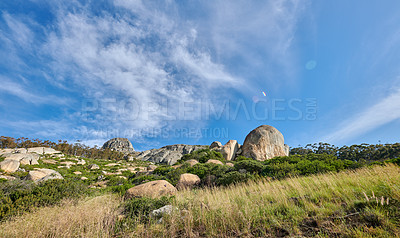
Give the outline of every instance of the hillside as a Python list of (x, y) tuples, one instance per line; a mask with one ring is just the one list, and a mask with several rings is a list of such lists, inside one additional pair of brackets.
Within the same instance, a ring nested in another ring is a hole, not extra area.
[(140, 205), (143, 199), (136, 199), (124, 202), (118, 195), (99, 194), (86, 197), (74, 202), (67, 200), (57, 206), (42, 208), (35, 211), (5, 222), (0, 225), (0, 236), (5, 237), (168, 237), (286, 237), (298, 236), (311, 237), (315, 236), (326, 237), (397, 237), (400, 232), (400, 168), (391, 164), (384, 166), (377, 166), (350, 171), (272, 181), (264, 180), (226, 187), (178, 191), (173, 199), (169, 200), (173, 206), (172, 213), (163, 217), (162, 223), (158, 224), (159, 219), (147, 219), (143, 216), (156, 206), (164, 206), (163, 199), (146, 199), (148, 209), (142, 207), (137, 216), (127, 216), (127, 214), (135, 214), (132, 209)]

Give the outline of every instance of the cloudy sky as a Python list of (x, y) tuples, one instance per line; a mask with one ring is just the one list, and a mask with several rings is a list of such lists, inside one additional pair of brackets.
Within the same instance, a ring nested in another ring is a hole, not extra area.
[(293, 147), (321, 141), (339, 145), (361, 143), (391, 143), (400, 141), (400, 1), (329, 0), (325, 1), (299, 0), (239, 1), (156, 1), (122, 0), (108, 1), (15, 0), (0, 2), (0, 135), (57, 140), (81, 141), (88, 145), (101, 145), (112, 137), (128, 137), (138, 151), (176, 143), (195, 144), (209, 144), (216, 139), (224, 143), (231, 138), (242, 144), (247, 133), (261, 124), (273, 125), (284, 134), (286, 143)]

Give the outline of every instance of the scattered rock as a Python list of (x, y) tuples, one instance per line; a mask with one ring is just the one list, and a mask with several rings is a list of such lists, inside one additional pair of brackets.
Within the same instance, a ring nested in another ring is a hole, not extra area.
[(176, 193), (177, 189), (172, 185), (168, 182), (164, 180), (156, 180), (158, 181), (153, 181), (142, 184), (128, 189), (125, 195), (125, 199), (129, 199), (133, 197), (148, 197), (155, 198), (167, 195), (173, 195)]
[(135, 151), (130, 141), (126, 138), (114, 138), (104, 143), (102, 148), (105, 149), (111, 149), (111, 150), (120, 152), (125, 153), (131, 153)]
[(88, 166), (88, 169), (92, 170), (99, 169), (101, 168), (96, 164), (92, 164)]
[(207, 161), (206, 164), (212, 163), (215, 164), (223, 165), (223, 163), (222, 162), (218, 160), (211, 159)]
[(85, 165), (86, 163), (86, 161), (82, 159), (83, 160), (78, 160), (77, 165)]
[(224, 158), (229, 161), (234, 159), (236, 157), (236, 153), (238, 150), (238, 144), (236, 140), (229, 140), (222, 148), (220, 151)]
[[(175, 208), (171, 205), (167, 205), (152, 211), (150, 214), (151, 217), (159, 219), (166, 215), (170, 215), (174, 209)], [(163, 222), (162, 221), (159, 220), (159, 223)], [(175, 210), (178, 210), (176, 207)]]
[(209, 148), (210, 150), (217, 149), (221, 149), (222, 147), (222, 143), (218, 141), (214, 141), (214, 143), (213, 141)]
[(72, 172), (76, 175), (81, 175), (82, 173), (83, 172), (77, 171)]
[(177, 189), (192, 188), (196, 186), (200, 183), (200, 179), (197, 175), (188, 173), (185, 173), (181, 175), (176, 187)]
[(151, 165), (153, 164), (149, 165), (147, 168), (147, 171), (152, 171), (156, 169), (158, 167), (155, 165)]
[(106, 188), (107, 186), (107, 182), (109, 181), (99, 181), (101, 182), (97, 182), (89, 186), (89, 188)]
[(160, 163), (172, 165), (182, 158), (183, 155), (188, 154), (194, 151), (202, 149), (207, 149), (208, 147), (209, 146), (195, 145), (191, 145), (178, 144), (174, 145), (171, 145), (165, 146), (159, 149), (155, 149), (144, 151), (139, 154), (138, 154), (136, 158), (145, 161), (149, 161), (155, 163)]
[(71, 165), (75, 165), (75, 163), (71, 161), (66, 161), (59, 163), (62, 164), (68, 167), (73, 166)]
[(11, 176), (4, 175), (0, 175), (0, 179), (13, 180), (17, 179), (16, 178)]
[(43, 159), (42, 162), (46, 164), (55, 164), (58, 162), (52, 159)]
[(230, 163), (226, 163), (227, 166), (234, 167), (234, 164), (229, 162)]
[(247, 135), (243, 145), (241, 149), (242, 149), (242, 155), (247, 157), (262, 161), (265, 160), (270, 159), (277, 156), (286, 156), (286, 150), (284, 144), (284, 138), (282, 134), (275, 128), (271, 126), (266, 125), (262, 125), (252, 131)]
[(16, 160), (7, 159), (1, 162), (0, 163), (0, 169), (4, 171), (5, 172), (12, 173), (17, 171), (20, 165), (20, 162)]
[(79, 179), (83, 180), (87, 180), (89, 178), (85, 177), (82, 177)]
[(198, 162), (198, 161), (194, 159), (191, 159), (184, 162), (190, 164), (191, 168), (192, 167), (200, 162)]
[(35, 170), (29, 171), (29, 172), (26, 178), (27, 180), (31, 180), (38, 183), (41, 182), (52, 179), (63, 179), (63, 177), (56, 171), (51, 169), (37, 168)]

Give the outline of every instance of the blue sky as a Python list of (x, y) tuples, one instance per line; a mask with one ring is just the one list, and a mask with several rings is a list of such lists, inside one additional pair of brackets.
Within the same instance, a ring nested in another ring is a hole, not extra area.
[(176, 143), (195, 144), (209, 144), (216, 139), (224, 143), (230, 139), (237, 139), (241, 144), (248, 133), (259, 125), (266, 124), (274, 126), (284, 134), (286, 143), (292, 147), (322, 141), (338, 145), (365, 143), (395, 143), (400, 139), (400, 1), (347, 1), (343, 0), (313, 1), (307, 0), (287, 1), (283, 0), (261, 1), (142, 1), (125, 0), (105, 1), (66, 1), (15, 0), (0, 2), (0, 135), (56, 140), (65, 139), (74, 142), (78, 140), (88, 145), (101, 145), (112, 137), (128, 137), (138, 151)]

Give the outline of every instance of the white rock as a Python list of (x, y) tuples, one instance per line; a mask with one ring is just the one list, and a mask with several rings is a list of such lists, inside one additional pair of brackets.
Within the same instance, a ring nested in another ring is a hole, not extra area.
[(1, 162), (0, 163), (0, 169), (6, 172), (12, 173), (17, 171), (20, 165), (20, 162), (16, 160), (13, 160), (7, 159)]

